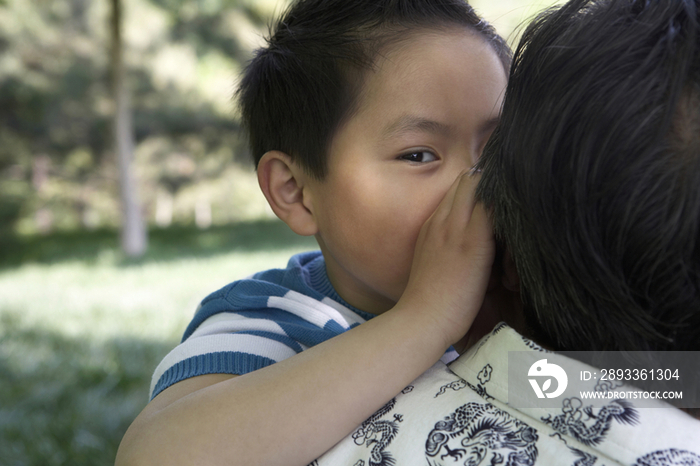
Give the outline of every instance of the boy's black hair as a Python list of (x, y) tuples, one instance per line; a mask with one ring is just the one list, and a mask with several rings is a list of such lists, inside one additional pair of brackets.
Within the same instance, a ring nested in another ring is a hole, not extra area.
[(700, 38), (697, 0), (572, 0), (561, 8), (548, 11), (527, 28), (514, 56), (500, 124), (484, 151), (480, 162), (483, 172), (477, 194), (493, 211), (495, 230), (511, 252), (520, 276), (525, 316), (534, 337), (558, 350), (700, 350)]
[(353, 113), (361, 88), (363, 73), (372, 68), (377, 55), (387, 46), (411, 37), (415, 31), (438, 30), (454, 27), (472, 30), (491, 44), (507, 70), (510, 62), (511, 52), (504, 40), (462, 0), (300, 0), (292, 3), (274, 26), (266, 47), (258, 50), (245, 70), (237, 96), (242, 114), (243, 127), (247, 130), (253, 158), (256, 166), (264, 153), (270, 150), (278, 150), (286, 153), (310, 174), (320, 180), (326, 175), (326, 156), (331, 140), (339, 126)]

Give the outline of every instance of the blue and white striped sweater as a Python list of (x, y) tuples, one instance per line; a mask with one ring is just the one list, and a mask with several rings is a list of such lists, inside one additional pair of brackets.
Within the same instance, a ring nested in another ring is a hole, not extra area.
[(247, 279), (234, 282), (215, 292), (204, 299), (184, 334), (181, 344), (168, 354), (155, 371), (151, 385), (151, 398), (175, 383), (194, 376), (217, 373), (245, 374), (282, 360), (329, 339), (369, 319), (372, 315), (354, 308), (343, 301), (330, 284), (325, 269), (325, 263), (319, 250), (293, 256), (285, 269), (274, 269), (260, 272)]
[[(195, 376), (218, 373), (233, 374), (245, 374), (278, 362), (340, 334), (370, 319), (373, 315), (352, 307), (337, 294), (328, 279), (323, 258), (319, 250), (293, 256), (285, 269), (274, 269), (258, 273), (247, 279), (234, 282), (213, 293), (203, 300), (193, 319), (186, 330), (181, 343), (166, 356), (156, 369), (151, 382), (151, 398), (175, 383)], [(457, 354), (453, 352), (445, 356), (451, 361)]]

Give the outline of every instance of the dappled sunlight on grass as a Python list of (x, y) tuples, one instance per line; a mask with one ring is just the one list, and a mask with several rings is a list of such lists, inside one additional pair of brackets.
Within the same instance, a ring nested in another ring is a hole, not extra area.
[(91, 231), (79, 231), (57, 232), (47, 236), (35, 235), (4, 238), (0, 236), (0, 271), (31, 263), (41, 264), (75, 262), (98, 264), (138, 265), (149, 262), (178, 260), (183, 258), (206, 257), (234, 251), (258, 252), (298, 247), (306, 248), (314, 246), (314, 239), (297, 236), (283, 223), (276, 219), (236, 223), (232, 225), (216, 225), (204, 230), (191, 226), (175, 226), (165, 229), (154, 228), (149, 233), (150, 244), (147, 254), (142, 258), (135, 260), (128, 260), (120, 253), (118, 232), (110, 229), (102, 229)]
[(3, 315), (0, 336), (0, 411), (0, 456), (2, 464), (13, 465), (112, 465), (119, 439), (135, 416), (147, 402), (147, 392), (143, 382), (150, 377), (153, 363), (167, 353), (169, 345), (124, 337), (106, 342), (94, 343), (89, 338), (71, 339), (57, 333), (20, 328), (16, 320)]
[(283, 267), (291, 254), (303, 248), (266, 252), (231, 252), (203, 258), (185, 258), (159, 262), (149, 262), (124, 268), (118, 263), (99, 263), (93, 264), (77, 261), (45, 265), (37, 264), (25, 266), (0, 274), (0, 308), (4, 314), (17, 315), (21, 320), (21, 327), (45, 327), (71, 337), (110, 338), (125, 334), (161, 339), (178, 337), (199, 301), (209, 293), (231, 281), (244, 277), (258, 270), (271, 267)]
[(52, 246), (30, 254), (32, 262), (0, 264), (0, 464), (13, 466), (78, 465), (112, 465), (118, 444), (127, 427), (147, 402), (150, 377), (160, 359), (177, 344), (199, 301), (209, 293), (234, 280), (271, 267), (284, 267), (291, 254), (316, 248), (312, 238), (298, 238), (283, 225), (273, 222), (255, 222), (200, 231), (195, 229), (162, 230), (153, 235), (150, 253), (140, 261), (126, 261), (106, 239), (106, 235), (59, 235), (42, 239)]

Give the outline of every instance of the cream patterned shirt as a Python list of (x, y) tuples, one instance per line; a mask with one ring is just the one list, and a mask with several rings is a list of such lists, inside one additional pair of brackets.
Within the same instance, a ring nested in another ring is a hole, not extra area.
[[(669, 405), (642, 403), (635, 400), (563, 398), (557, 408), (523, 407), (521, 403), (508, 403), (508, 354), (513, 351), (537, 353), (544, 358), (551, 354), (504, 324), (500, 324), (468, 352), (448, 365), (438, 362), (349, 435), (311, 465), (316, 466), (493, 465), (515, 466), (524, 465), (600, 466), (606, 465), (663, 466), (669, 465), (700, 466), (700, 421)], [(568, 373), (594, 369), (578, 361), (560, 356), (557, 364), (564, 364)], [(521, 390), (532, 391), (526, 380), (511, 388), (511, 396)], [(609, 389), (591, 381), (590, 390)]]

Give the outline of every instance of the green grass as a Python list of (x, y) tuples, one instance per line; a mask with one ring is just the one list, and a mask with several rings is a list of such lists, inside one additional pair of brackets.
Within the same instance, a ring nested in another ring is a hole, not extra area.
[(149, 255), (138, 261), (125, 260), (117, 250), (116, 233), (107, 231), (54, 235), (49, 237), (13, 239), (13, 250), (6, 253), (0, 267), (0, 464), (8, 466), (89, 465), (112, 465), (118, 445), (127, 427), (147, 402), (151, 373), (162, 357), (177, 343), (197, 304), (206, 294), (231, 281), (269, 267), (283, 267), (291, 254), (316, 247), (312, 239), (297, 237), (278, 221), (262, 221), (201, 231), (187, 228), (152, 231)]

